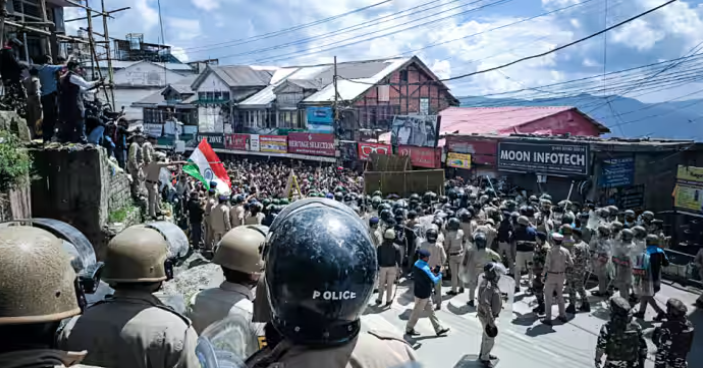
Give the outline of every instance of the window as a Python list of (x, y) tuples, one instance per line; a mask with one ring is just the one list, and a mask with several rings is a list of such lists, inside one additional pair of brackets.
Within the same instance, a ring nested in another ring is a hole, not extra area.
[(216, 101), (220, 101), (222, 98), (222, 93), (218, 91), (214, 92), (214, 100)]
[(222, 92), (222, 100), (225, 101), (229, 101), (230, 99), (230, 92)]
[(207, 96), (205, 92), (198, 92), (198, 100), (201, 101), (205, 101)]
[(399, 74), (400, 82), (408, 82), (408, 71), (406, 70), (401, 70)]
[(379, 85), (377, 88), (377, 92), (378, 102), (389, 102), (390, 100), (390, 86), (388, 85)]

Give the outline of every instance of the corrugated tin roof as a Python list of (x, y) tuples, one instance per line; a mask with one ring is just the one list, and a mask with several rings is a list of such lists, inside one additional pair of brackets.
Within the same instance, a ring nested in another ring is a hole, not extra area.
[(274, 73), (272, 70), (257, 70), (249, 66), (241, 65), (235, 65), (233, 66), (219, 66), (211, 67), (212, 71), (218, 75), (229, 87), (237, 87), (268, 86)]
[(196, 93), (191, 89), (191, 86), (195, 80), (199, 75), (190, 75), (180, 79), (173, 83), (170, 83), (169, 86), (181, 94), (192, 94)]
[[(176, 71), (195, 71), (192, 67), (186, 64), (174, 63), (159, 63), (147, 61), (118, 61), (112, 61), (112, 65), (113, 69), (123, 69), (131, 66), (138, 63), (144, 62), (148, 62), (157, 65), (161, 67), (166, 67), (166, 69)], [(100, 61), (98, 64), (101, 69), (107, 69), (108, 65), (107, 61)], [(84, 65), (85, 68), (90, 68), (90, 62), (85, 62)]]
[(164, 102), (164, 97), (162, 94), (163, 90), (159, 90), (159, 91), (153, 93), (140, 100), (133, 103), (133, 105), (140, 105), (144, 104), (155, 105)]
[(506, 130), (526, 124), (530, 122), (560, 113), (566, 111), (574, 109), (574, 107), (568, 106), (546, 107), (533, 107), (513, 106), (511, 107), (488, 107), (484, 108), (468, 107), (451, 107), (441, 112), (441, 123), (440, 134), (450, 133), (467, 134), (498, 134)]
[(237, 105), (244, 108), (249, 107), (253, 107), (266, 106), (275, 100), (275, 95), (273, 91), (277, 85), (270, 85), (243, 101)]

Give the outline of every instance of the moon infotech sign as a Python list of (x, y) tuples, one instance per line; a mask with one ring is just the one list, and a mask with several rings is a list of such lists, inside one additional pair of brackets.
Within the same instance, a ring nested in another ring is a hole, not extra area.
[(566, 176), (588, 176), (590, 172), (590, 146), (583, 144), (557, 143), (545, 142), (523, 142), (503, 141), (498, 143), (497, 163), (498, 170), (507, 171)]

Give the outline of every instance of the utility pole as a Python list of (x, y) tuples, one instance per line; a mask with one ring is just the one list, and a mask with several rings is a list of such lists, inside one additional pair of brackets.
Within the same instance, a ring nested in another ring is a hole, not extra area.
[(333, 111), (334, 115), (334, 119), (335, 129), (337, 124), (339, 118), (338, 101), (338, 89), (337, 82), (338, 78), (337, 71), (337, 58), (338, 57), (334, 56), (333, 76), (334, 96)]
[[(107, 19), (109, 15), (106, 11), (105, 4), (105, 0), (101, 0), (103, 24), (103, 28), (105, 41), (106, 56), (108, 68), (108, 80), (110, 85), (114, 86), (112, 59), (108, 29)], [(110, 91), (113, 111), (116, 111), (117, 109), (114, 91), (114, 87), (110, 89)]]

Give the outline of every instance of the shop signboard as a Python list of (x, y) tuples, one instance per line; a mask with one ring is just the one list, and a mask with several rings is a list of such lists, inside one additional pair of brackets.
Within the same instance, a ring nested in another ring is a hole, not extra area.
[(409, 156), (412, 165), (414, 166), (428, 168), (439, 168), (441, 165), (441, 148), (418, 147), (412, 146), (399, 146), (398, 153), (401, 156)]
[(462, 169), (471, 169), (471, 154), (464, 154), (452, 152), (448, 152), (446, 160), (446, 166), (450, 167)]
[(248, 142), (249, 134), (225, 134), (225, 148), (232, 150), (241, 150), (243, 151), (248, 150)]
[(370, 157), (370, 155), (375, 153), (381, 155), (392, 155), (391, 145), (376, 143), (358, 142), (358, 154), (359, 160), (368, 161)]
[(472, 162), (475, 164), (496, 166), (496, 157), (497, 145), (496, 138), (482, 138), (467, 136), (449, 136), (445, 138), (446, 141), (445, 146), (449, 152), (461, 153), (466, 154), (471, 154)]
[(162, 124), (152, 123), (144, 123), (143, 125), (144, 129), (144, 133), (147, 137), (151, 137), (158, 138), (162, 136), (163, 126)]
[(288, 134), (288, 151), (289, 153), (319, 156), (335, 156), (334, 134), (316, 133), (306, 133), (296, 132)]
[(260, 135), (259, 138), (260, 152), (280, 153), (287, 153), (287, 136), (271, 135)]
[(677, 172), (677, 183), (674, 191), (675, 207), (678, 209), (699, 214), (703, 214), (703, 167), (696, 167), (679, 165)]
[(601, 165), (602, 169), (600, 181), (600, 186), (604, 188), (611, 188), (625, 186), (629, 186), (634, 183), (635, 165), (635, 160), (633, 156), (629, 156), (625, 157), (615, 157), (602, 160), (602, 164)]
[(497, 158), (497, 165), (499, 170), (541, 174), (547, 174), (571, 177), (578, 176), (588, 176), (590, 172), (590, 148), (587, 144), (567, 143), (506, 141), (498, 142)]
[(260, 136), (257, 134), (251, 134), (249, 140), (249, 150), (252, 151), (256, 152), (260, 151)]
[(208, 142), (213, 149), (225, 149), (224, 139), (225, 135), (222, 133), (199, 133), (196, 135), (195, 146), (197, 146), (204, 138)]
[(308, 124), (323, 125), (332, 125), (334, 121), (334, 116), (332, 107), (306, 107), (307, 122)]

